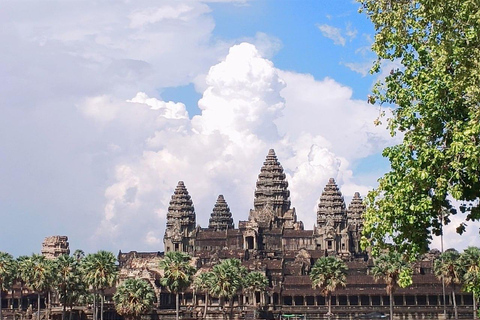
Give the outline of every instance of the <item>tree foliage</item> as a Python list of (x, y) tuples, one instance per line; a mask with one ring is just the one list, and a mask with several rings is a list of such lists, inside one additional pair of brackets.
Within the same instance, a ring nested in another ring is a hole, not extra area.
[(328, 256), (317, 259), (311, 269), (310, 274), (310, 280), (311, 278), (313, 288), (319, 288), (324, 296), (325, 296), (328, 303), (328, 315), (331, 315), (331, 293), (341, 286), (346, 286), (347, 274), (348, 266), (340, 259), (332, 256)]
[(393, 305), (394, 301), (393, 296), (396, 287), (400, 287), (404, 288), (412, 284), (412, 270), (410, 265), (409, 265), (401, 254), (395, 251), (389, 251), (378, 256), (374, 261), (374, 265), (371, 270), (371, 273), (376, 280), (383, 279), (386, 285), (386, 291), (390, 298), (390, 319), (393, 320)]
[[(214, 296), (224, 300), (226, 297), (229, 301), (230, 307), (230, 320), (233, 316), (233, 301), (235, 296), (243, 289), (245, 282), (244, 280), (247, 274), (247, 269), (241, 265), (241, 261), (237, 259), (226, 259), (215, 265), (212, 269), (213, 285), (210, 289), (210, 293)], [(223, 308), (225, 310), (224, 305)]]
[[(95, 295), (99, 291), (101, 298), (101, 310), (100, 312), (101, 320), (103, 320), (104, 292), (105, 288), (111, 287), (116, 283), (118, 272), (116, 264), (116, 257), (110, 252), (101, 250), (96, 253), (89, 254), (82, 259), (82, 269), (84, 280), (92, 289)], [(96, 320), (96, 310), (94, 310), (94, 320)]]
[(458, 312), (456, 303), (455, 292), (455, 286), (461, 283), (462, 279), (463, 269), (459, 259), (460, 259), (460, 254), (454, 249), (449, 249), (440, 255), (434, 262), (434, 272), (438, 279), (440, 279), (444, 281), (446, 285), (451, 285), (452, 289), (452, 299), (454, 307), (455, 319), (458, 319)]
[(139, 319), (141, 315), (146, 313), (152, 309), (155, 298), (155, 293), (151, 285), (143, 279), (127, 279), (122, 284), (117, 287), (117, 290), (113, 297), (113, 300), (115, 304), (115, 308), (119, 315), (123, 316), (127, 319)]
[[(458, 213), (452, 206), (452, 198), (465, 204), (459, 208), (467, 213), (466, 220), (478, 220), (480, 216), (479, 200), (480, 190), (480, 0), (457, 0), (443, 1), (421, 0), (358, 0), (362, 5), (361, 9), (373, 22), (376, 32), (372, 49), (379, 56), (371, 72), (387, 71), (388, 75), (376, 84), (368, 102), (392, 106), (392, 115), (388, 120), (388, 127), (392, 135), (400, 134), (404, 137), (402, 143), (385, 149), (383, 155), (389, 159), (392, 170), (379, 179), (379, 187), (367, 195), (363, 247), (373, 245), (376, 254), (386, 239), (392, 239), (399, 249), (414, 255), (426, 251), (433, 234), (442, 233), (442, 221), (448, 224), (451, 215)], [(466, 227), (465, 221), (456, 230), (461, 233)], [(446, 208), (446, 214), (441, 213)]]
[(4, 319), (3, 318), (1, 302), (2, 300), (2, 291), (6, 290), (11, 287), (15, 278), (16, 274), (16, 262), (11, 255), (5, 252), (0, 252), (0, 320)]
[(176, 295), (176, 319), (179, 320), (179, 294), (189, 287), (193, 280), (193, 276), (195, 273), (195, 268), (190, 264), (191, 258), (189, 255), (183, 252), (172, 251), (166, 253), (164, 259), (160, 261), (159, 266), (164, 273), (163, 277), (160, 280), (161, 285), (167, 288), (168, 290)]
[(468, 247), (460, 256), (459, 263), (461, 267), (462, 271), (462, 280), (464, 287), (464, 291), (472, 293), (473, 297), (473, 305), (474, 319), (478, 318), (477, 317), (477, 312), (478, 298), (480, 295), (480, 248), (476, 247)]

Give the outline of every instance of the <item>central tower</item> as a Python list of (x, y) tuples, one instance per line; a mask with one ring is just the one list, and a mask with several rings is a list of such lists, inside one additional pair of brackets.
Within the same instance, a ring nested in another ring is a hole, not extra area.
[(276, 229), (280, 231), (287, 229), (303, 229), (303, 224), (297, 220), (295, 209), (291, 209), (290, 192), (288, 189), (288, 183), (283, 168), (278, 160), (274, 150), (270, 149), (261, 169), (256, 185), (254, 201), (254, 209), (250, 211), (249, 220), (250, 224), (256, 228), (262, 230), (271, 230)]

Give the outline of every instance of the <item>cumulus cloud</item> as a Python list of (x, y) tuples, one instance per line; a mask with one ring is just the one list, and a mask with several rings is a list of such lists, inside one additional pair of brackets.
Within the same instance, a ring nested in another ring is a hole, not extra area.
[[(142, 244), (145, 249), (158, 250), (158, 241), (163, 235), (169, 200), (178, 181), (183, 180), (193, 199), (197, 214), (197, 223), (205, 227), (218, 194), (224, 194), (236, 220), (246, 220), (253, 205), (253, 195), (257, 176), (269, 148), (274, 148), (287, 174), (291, 192), (292, 204), (309, 229), (314, 225), (317, 201), (328, 179), (333, 177), (350, 192), (370, 188), (356, 183), (349, 162), (378, 151), (387, 141), (385, 131), (374, 127), (372, 120), (378, 111), (365, 103), (351, 99), (351, 90), (329, 78), (319, 81), (308, 75), (277, 70), (272, 62), (264, 58), (253, 44), (243, 43), (232, 47), (221, 62), (211, 67), (205, 79), (205, 90), (198, 104), (202, 114), (189, 119), (181, 103), (165, 102), (139, 93), (120, 109), (135, 118), (135, 112), (127, 110), (147, 108), (149, 112), (136, 117), (153, 118), (148, 126), (151, 134), (144, 140), (141, 154), (127, 162), (122, 161), (115, 166), (115, 181), (105, 191), (106, 204), (103, 218), (94, 240), (111, 241), (127, 249), (133, 249), (130, 243)], [(159, 227), (154, 233), (150, 228), (153, 224)]]

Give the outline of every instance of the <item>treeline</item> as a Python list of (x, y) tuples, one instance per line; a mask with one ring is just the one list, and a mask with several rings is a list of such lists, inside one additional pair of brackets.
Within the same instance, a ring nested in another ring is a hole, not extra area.
[[(136, 319), (150, 311), (157, 297), (151, 283), (141, 279), (127, 279), (118, 284), (118, 267), (113, 253), (104, 251), (86, 255), (78, 249), (73, 255), (63, 255), (52, 260), (46, 259), (43, 255), (22, 256), (15, 259), (8, 253), (0, 252), (0, 300), (3, 291), (12, 290), (15, 283), (20, 285), (22, 293), (24, 286), (37, 294), (37, 308), (40, 309), (40, 296), (46, 296), (50, 305), (50, 293), (55, 292), (63, 308), (62, 319), (65, 320), (67, 307), (72, 310), (74, 306), (93, 304), (93, 320), (103, 319), (103, 309), (106, 289), (116, 286), (116, 292), (113, 297), (116, 311), (126, 318)], [(205, 295), (204, 319), (206, 317), (208, 302), (210, 296), (218, 298), (225, 314), (229, 311), (231, 318), (233, 311), (233, 301), (238, 294), (251, 295), (250, 302), (256, 307), (256, 293), (265, 291), (270, 283), (263, 272), (247, 270), (238, 259), (225, 259), (207, 271), (197, 270), (188, 254), (180, 252), (168, 252), (159, 263), (159, 269), (163, 271), (160, 281), (161, 286), (175, 295), (176, 315), (178, 320), (179, 314), (179, 295), (191, 287), (197, 293)], [(472, 293), (475, 313), (480, 289), (480, 249), (476, 247), (469, 247), (463, 253), (450, 249), (441, 254), (434, 262), (434, 272), (437, 277), (451, 287), (452, 300), (454, 304), (455, 318), (458, 318), (455, 302), (455, 286), (462, 285), (464, 291)], [(369, 272), (378, 281), (383, 281), (386, 285), (386, 291), (390, 298), (390, 316), (393, 317), (393, 295), (396, 288), (411, 286), (414, 263), (406, 260), (404, 256), (394, 251), (385, 252), (374, 259), (374, 264)], [(317, 259), (309, 272), (313, 288), (318, 288), (325, 297), (328, 307), (328, 314), (331, 314), (331, 295), (338, 288), (347, 284), (347, 264), (339, 258), (330, 256)], [(37, 320), (40, 320), (40, 310), (38, 310)], [(2, 316), (0, 304), (0, 320)]]

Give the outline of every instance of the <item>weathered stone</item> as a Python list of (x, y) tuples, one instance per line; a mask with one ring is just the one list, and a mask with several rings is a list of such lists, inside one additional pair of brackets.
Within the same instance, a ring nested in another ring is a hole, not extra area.
[(224, 195), (219, 195), (215, 204), (213, 211), (209, 220), (209, 229), (217, 231), (230, 229), (234, 228), (233, 218), (229, 208), (223, 196)]
[(67, 236), (50, 236), (45, 238), (42, 244), (42, 248), (41, 252), (43, 256), (44, 256), (48, 259), (54, 259), (61, 255), (69, 255), (70, 253), (68, 238)]
[(183, 181), (179, 181), (170, 202), (167, 214), (167, 224), (164, 239), (165, 251), (176, 251), (191, 252), (193, 251), (194, 241), (193, 237), (196, 224), (196, 217), (193, 203)]

